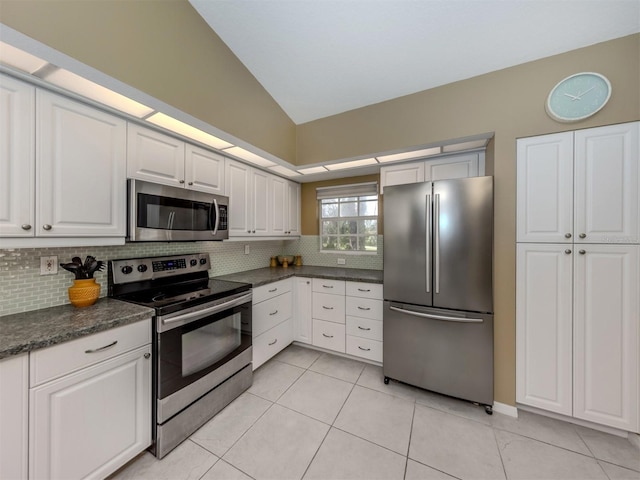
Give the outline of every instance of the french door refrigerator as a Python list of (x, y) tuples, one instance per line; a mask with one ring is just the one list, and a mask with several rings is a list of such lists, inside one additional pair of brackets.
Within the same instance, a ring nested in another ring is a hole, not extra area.
[(483, 404), (489, 414), (493, 400), (493, 312), (492, 289), (493, 229), (493, 177), (485, 176), (384, 187), (384, 258), (383, 371), (386, 383), (393, 379), (443, 394)]

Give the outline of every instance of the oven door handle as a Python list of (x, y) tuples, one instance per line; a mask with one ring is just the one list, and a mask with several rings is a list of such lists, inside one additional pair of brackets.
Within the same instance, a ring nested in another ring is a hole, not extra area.
[(197, 319), (224, 311), (251, 301), (252, 299), (252, 292), (232, 298), (228, 301), (206, 308), (185, 314), (181, 314), (168, 318), (158, 317), (163, 327), (158, 329), (160, 332), (172, 329)]

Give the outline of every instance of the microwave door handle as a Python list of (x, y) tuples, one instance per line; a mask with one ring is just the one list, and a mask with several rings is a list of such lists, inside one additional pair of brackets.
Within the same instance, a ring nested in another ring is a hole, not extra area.
[(216, 199), (214, 197), (213, 202), (213, 210), (211, 211), (215, 211), (215, 221), (213, 231), (213, 232), (214, 237), (217, 233), (219, 225), (219, 218), (220, 216), (219, 207)]
[(169, 214), (167, 224), (167, 230), (172, 230), (173, 228), (173, 224), (175, 213), (176, 212), (172, 211)]

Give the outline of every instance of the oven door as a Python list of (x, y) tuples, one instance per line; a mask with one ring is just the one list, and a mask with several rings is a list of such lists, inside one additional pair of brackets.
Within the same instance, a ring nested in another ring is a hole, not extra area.
[(183, 312), (168, 318), (156, 317), (156, 398), (162, 400), (186, 389), (191, 385), (198, 384), (198, 388), (192, 388), (197, 399), (202, 392), (194, 390), (210, 390), (226, 379), (215, 374), (216, 370), (229, 370), (225, 365), (235, 365), (237, 357), (243, 358), (242, 365), (237, 365), (239, 370), (251, 362), (251, 346), (252, 342), (251, 321), (252, 308), (250, 292), (236, 295), (210, 305), (206, 304), (198, 307), (193, 311)]
[(128, 233), (129, 241), (177, 241), (222, 240), (228, 238), (227, 215), (228, 201), (226, 197), (136, 180), (129, 180), (129, 228)]

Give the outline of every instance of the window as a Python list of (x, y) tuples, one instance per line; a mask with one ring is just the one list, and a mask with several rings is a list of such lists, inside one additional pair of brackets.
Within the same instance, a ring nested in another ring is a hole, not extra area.
[(378, 201), (377, 184), (373, 183), (318, 189), (320, 220), (321, 251), (330, 251), (377, 252)]

